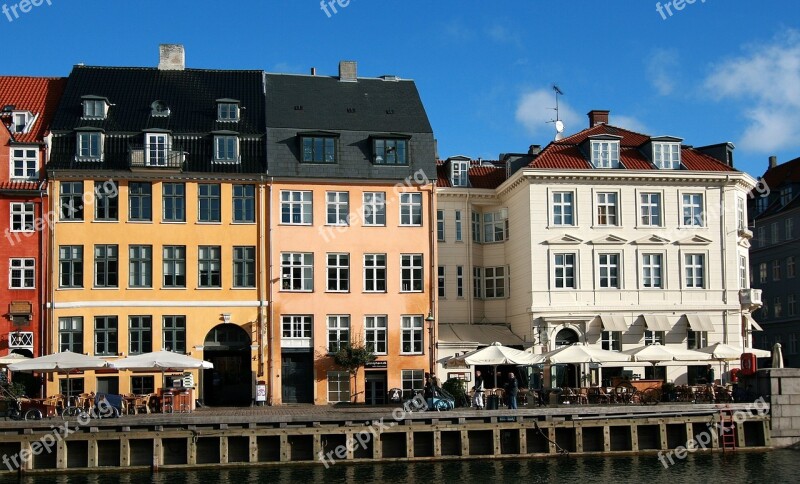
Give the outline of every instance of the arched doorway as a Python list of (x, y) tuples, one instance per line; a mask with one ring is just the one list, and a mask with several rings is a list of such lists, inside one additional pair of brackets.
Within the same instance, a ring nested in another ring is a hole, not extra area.
[[(14, 373), (12, 378), (14, 383), (20, 384), (25, 387), (25, 395), (33, 397), (37, 396), (41, 396), (42, 386), (42, 379), (43, 377), (37, 374), (36, 377), (33, 373), (21, 372)], [(29, 358), (33, 358), (34, 354), (31, 350), (18, 348), (10, 351), (9, 354), (17, 354)], [(6, 372), (5, 368), (0, 371)]]
[(251, 360), (250, 335), (244, 330), (235, 324), (222, 324), (212, 329), (205, 338), (204, 345), (204, 352), (205, 360), (213, 363), (214, 369), (204, 370), (203, 398), (205, 403), (212, 406), (249, 406), (252, 401), (253, 378)]
[[(572, 364), (556, 364), (551, 366), (551, 381), (554, 386), (562, 388), (565, 387), (576, 387), (580, 386), (579, 379), (580, 370), (578, 365)], [(563, 328), (556, 334), (555, 341), (555, 349), (579, 343), (579, 336), (577, 332), (569, 328)]]

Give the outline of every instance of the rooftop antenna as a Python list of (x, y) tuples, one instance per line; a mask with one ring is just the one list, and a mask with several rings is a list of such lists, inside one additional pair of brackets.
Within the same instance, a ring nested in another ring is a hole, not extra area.
[(556, 104), (556, 108), (550, 108), (556, 110), (556, 119), (548, 122), (555, 124), (556, 132), (555, 141), (563, 140), (563, 133), (565, 128), (564, 123), (560, 120), (559, 101), (559, 96), (563, 96), (564, 92), (555, 84), (553, 84), (552, 88), (555, 94)]

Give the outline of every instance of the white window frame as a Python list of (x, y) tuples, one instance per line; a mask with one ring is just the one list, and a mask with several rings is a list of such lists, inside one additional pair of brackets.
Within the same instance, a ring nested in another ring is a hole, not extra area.
[(326, 225), (339, 226), (350, 226), (349, 201), (349, 192), (345, 191), (328, 191), (326, 194)]
[(108, 105), (107, 101), (100, 99), (85, 99), (82, 101), (83, 107), (83, 119), (105, 119), (107, 116), (107, 111)]
[(410, 395), (423, 390), (424, 378), (424, 370), (418, 369), (410, 369), (408, 370), (401, 370), (401, 384), (404, 394)]
[(463, 225), (462, 210), (455, 210), (455, 242), (463, 242)]
[(454, 187), (469, 187), (469, 179), (468, 175), (469, 169), (469, 162), (465, 161), (451, 161), (451, 185)]
[(327, 266), (326, 275), (326, 292), (335, 292), (346, 293), (350, 291), (350, 255), (347, 253), (326, 253)]
[[(311, 340), (313, 333), (313, 315), (281, 315), (281, 338), (284, 340)], [(288, 324), (289, 330), (289, 336), (284, 335)]]
[[(375, 253), (373, 254), (364, 254), (364, 286), (363, 291), (367, 293), (387, 293), (387, 254), (383, 253)], [(373, 289), (368, 289), (368, 282), (372, 282)], [(382, 281), (383, 289), (378, 289)], [(382, 277), (378, 276), (382, 273)]]
[(229, 102), (218, 102), (218, 115), (217, 122), (236, 122), (240, 121), (240, 108), (237, 103)]
[[(552, 289), (557, 291), (564, 290), (574, 290), (578, 289), (579, 273), (578, 254), (574, 252), (552, 252), (551, 257), (552, 265), (553, 269), (551, 273), (551, 285)], [(572, 273), (571, 277), (566, 276), (567, 269), (571, 269)], [(561, 278), (557, 275), (559, 270), (565, 271)], [(559, 264), (557, 258), (564, 257), (563, 263)], [(567, 286), (566, 282), (571, 279), (573, 284)], [(563, 280), (563, 286), (558, 286), (559, 280)], [(569, 257), (572, 261), (567, 261)]]
[(27, 233), (36, 231), (35, 214), (35, 203), (31, 202), (10, 202), (10, 232), (25, 232)]
[(663, 206), (663, 192), (638, 192), (639, 204), (639, 225), (642, 227), (664, 227)]
[(617, 140), (591, 140), (591, 159), (592, 165), (596, 168), (618, 168), (620, 163), (620, 142)]
[(351, 374), (345, 371), (329, 371), (326, 373), (327, 389), (327, 403), (349, 403), (351, 398)]
[[(24, 290), (35, 289), (36, 269), (36, 262), (35, 258), (9, 258), (9, 289), (18, 290)], [(30, 284), (26, 283), (30, 280)]]
[[(403, 315), (401, 318), (401, 342), (400, 355), (419, 355), (424, 354), (424, 336), (423, 315)], [(404, 345), (408, 339), (411, 348), (406, 352)], [(419, 350), (414, 349), (417, 344), (419, 345)]]
[(482, 215), (480, 212), (475, 211), (471, 211), (471, 239), (473, 243), (481, 244), (482, 240), (481, 237)]
[[(283, 252), (281, 255), (281, 292), (313, 292), (314, 288), (314, 253), (289, 252)], [(295, 282), (299, 282), (299, 288), (295, 288)], [(300, 272), (296, 278), (296, 271)]]
[(436, 214), (437, 218), (437, 242), (444, 242), (446, 237), (445, 212), (443, 209), (438, 209)]
[(622, 267), (622, 255), (618, 252), (603, 252), (597, 254), (597, 286), (598, 290), (606, 290), (610, 289), (615, 290), (621, 289), (623, 276)]
[[(213, 161), (214, 163), (235, 164), (241, 161), (239, 154), (239, 137), (235, 135), (214, 135), (214, 150)], [(234, 149), (231, 157), (230, 148)], [(229, 146), (232, 142), (233, 146)], [(221, 153), (224, 156), (220, 156)]]
[[(9, 148), (9, 156), (10, 162), (9, 171), (11, 180), (39, 180), (39, 152), (39, 147), (13, 146)], [(21, 152), (21, 155), (17, 156), (17, 152)], [(20, 168), (16, 167), (19, 162)]]
[(508, 223), (507, 209), (503, 209), (493, 212), (484, 212), (482, 216), (483, 232), (483, 243), (487, 244), (494, 243), (499, 243), (508, 240)]
[(687, 349), (694, 350), (702, 348), (708, 346), (708, 331), (695, 331), (689, 328), (687, 332)]
[[(705, 209), (705, 193), (693, 192), (680, 193), (681, 201), (681, 227), (706, 227), (707, 223), (705, 219), (706, 210)], [(698, 202), (697, 197), (699, 197), (699, 204)]]
[[(388, 355), (388, 315), (367, 315), (365, 318), (365, 344), (368, 348), (371, 343), (373, 346), (372, 353), (376, 355)], [(381, 351), (378, 345), (382, 343), (383, 345), (383, 350)]]
[[(77, 135), (77, 152), (76, 156), (78, 160), (85, 161), (102, 161), (103, 157), (103, 133), (96, 131), (90, 131), (88, 132), (79, 132)], [(93, 139), (97, 139), (97, 145), (94, 147)], [(83, 154), (85, 150), (87, 154)]]
[(9, 127), (10, 132), (15, 134), (20, 133), (28, 133), (32, 127), (31, 122), (34, 118), (33, 114), (28, 111), (13, 111), (11, 118), (11, 123)]
[(166, 167), (168, 164), (169, 155), (171, 148), (171, 137), (165, 133), (145, 133), (145, 160), (146, 166), (153, 167)]
[[(423, 254), (401, 254), (401, 293), (420, 292), (424, 292), (424, 258)], [(418, 273), (419, 277), (415, 277)], [(419, 289), (414, 288), (419, 287)]]
[(364, 192), (362, 197), (363, 203), (363, 226), (386, 226), (386, 192)]
[[(620, 226), (621, 221), (620, 212), (620, 193), (617, 191), (599, 191), (595, 193), (595, 226), (600, 227), (613, 227)], [(604, 217), (605, 223), (600, 221)], [(601, 215), (601, 210), (604, 211)]]
[(473, 297), (476, 299), (483, 299), (483, 271), (482, 267), (473, 266)]
[[(400, 226), (422, 226), (423, 219), (422, 212), (422, 193), (401, 193), (399, 206), (400, 212)], [(418, 219), (418, 223), (414, 223), (415, 219)]]
[[(683, 253), (683, 265), (684, 289), (708, 289), (707, 270), (707, 263), (708, 257), (706, 253)], [(697, 283), (699, 278), (700, 284)]]
[(335, 353), (350, 344), (351, 340), (351, 328), (349, 315), (327, 315), (327, 352), (331, 354)]
[[(575, 199), (577, 194), (573, 191), (554, 191), (550, 193), (551, 211), (551, 226), (565, 226), (572, 227), (576, 226)], [(569, 195), (569, 201), (565, 201), (565, 195)], [(567, 222), (567, 216), (570, 220)]]
[(740, 232), (741, 231), (747, 230), (746, 203), (744, 199), (740, 197), (736, 197), (737, 211), (737, 226)]
[(664, 345), (666, 341), (666, 331), (656, 331), (648, 329), (645, 329), (644, 334), (644, 345), (647, 346), (651, 345), (656, 344)]
[[(659, 289), (665, 288), (665, 275), (666, 273), (664, 265), (665, 255), (663, 252), (647, 252), (641, 254), (641, 285), (644, 290)], [(658, 259), (657, 264), (655, 258), (657, 257)], [(659, 283), (655, 284), (656, 280)]]
[(675, 142), (653, 142), (653, 159), (654, 163), (659, 169), (672, 170), (678, 170), (681, 166), (681, 143)]
[(495, 267), (483, 267), (484, 283), (484, 299), (504, 299), (508, 297), (508, 268), (505, 266), (499, 266)]
[(749, 289), (748, 263), (748, 259), (747, 256), (740, 254), (739, 257), (739, 277), (740, 289)]
[[(282, 190), (280, 193), (281, 199), (281, 225), (313, 225), (313, 191)], [(287, 207), (288, 209), (289, 221), (285, 221), (283, 217)]]

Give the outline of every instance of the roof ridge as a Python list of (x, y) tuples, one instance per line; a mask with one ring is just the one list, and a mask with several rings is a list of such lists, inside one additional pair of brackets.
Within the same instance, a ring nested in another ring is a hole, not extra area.
[(76, 65), (75, 64), (74, 69), (108, 70), (128, 70), (145, 71), (168, 72), (173, 72), (177, 73), (182, 72), (210, 72), (233, 73), (257, 73), (262, 74), (267, 72), (261, 69), (217, 69), (195, 68), (186, 68), (182, 70), (162, 70), (157, 67), (131, 66), (98, 66)]

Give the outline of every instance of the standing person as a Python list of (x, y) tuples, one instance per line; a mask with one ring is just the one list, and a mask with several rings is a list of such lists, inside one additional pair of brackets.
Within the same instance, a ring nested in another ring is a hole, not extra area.
[(710, 363), (707, 367), (707, 385), (712, 386), (713, 388), (715, 381), (715, 373), (712, 365)]
[(517, 397), (519, 389), (517, 379), (512, 371), (509, 375), (509, 380), (507, 384), (508, 388), (508, 397), (509, 409), (517, 409)]
[(473, 395), (473, 405), (480, 410), (482, 410), (484, 406), (483, 399), (483, 378), (481, 373), (478, 369), (475, 372), (475, 384), (473, 387), (474, 394)]
[(423, 396), (426, 400), (433, 397), (433, 389), (431, 377), (430, 373), (425, 373), (424, 376), (425, 379), (423, 391)]

